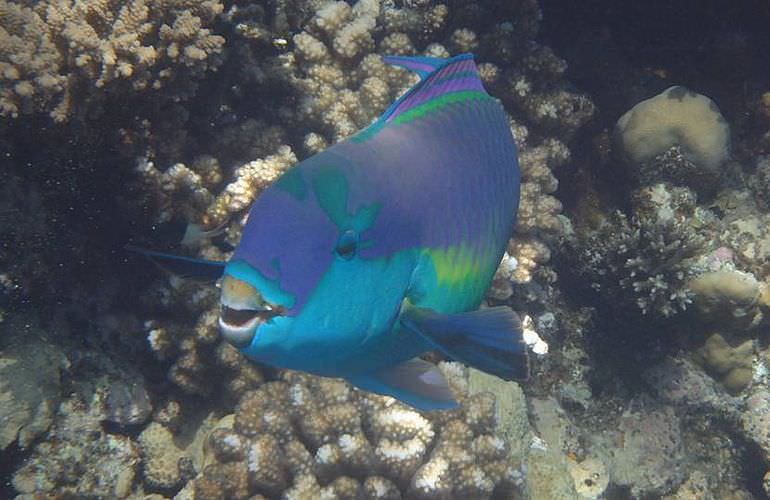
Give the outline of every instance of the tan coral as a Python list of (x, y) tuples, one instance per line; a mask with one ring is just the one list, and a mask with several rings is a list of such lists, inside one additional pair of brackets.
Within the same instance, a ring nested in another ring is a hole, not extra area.
[(250, 482), (256, 489), (272, 495), (277, 495), (287, 487), (289, 478), (284, 457), (278, 441), (275, 437), (268, 435), (261, 435), (255, 439), (248, 451), (247, 466), (249, 473)]
[(759, 312), (760, 284), (751, 273), (725, 269), (701, 274), (688, 282), (687, 286), (694, 295), (694, 302), (701, 312), (708, 317), (721, 323), (731, 323), (735, 325), (748, 325), (755, 321)]
[(700, 364), (724, 385), (728, 392), (735, 395), (747, 388), (752, 381), (755, 352), (754, 341), (750, 339), (732, 342), (736, 345), (731, 345), (720, 333), (714, 333), (708, 337), (703, 345), (694, 352), (695, 360)]
[[(288, 498), (362, 498), (399, 498), (408, 493), (416, 498), (454, 497), (464, 494), (484, 498), (494, 490), (517, 495), (514, 480), (522, 476), (517, 466), (507, 458), (509, 448), (503, 440), (493, 435), (496, 422), (496, 405), (493, 397), (485, 393), (463, 398), (463, 408), (447, 413), (448, 418), (429, 419), (389, 398), (356, 391), (344, 382), (287, 371), (281, 374), (282, 381), (267, 383), (244, 396), (237, 409), (232, 430), (225, 428), (213, 430), (209, 438), (217, 463), (209, 464), (195, 480), (196, 490), (201, 494), (214, 492), (212, 481), (221, 480), (222, 466), (242, 463), (249, 472), (249, 494)], [(269, 424), (279, 415), (284, 417), (281, 429)], [(223, 485), (220, 491), (235, 491), (233, 485)], [(455, 384), (464, 394), (468, 382)], [(435, 440), (436, 428), (440, 429), (440, 438)], [(457, 375), (462, 378), (467, 374), (461, 370)], [(350, 433), (342, 433), (346, 429), (355, 429)]]
[(177, 487), (182, 479), (178, 465), (179, 460), (183, 457), (183, 453), (174, 443), (172, 434), (166, 427), (154, 422), (148, 425), (139, 436), (139, 442), (143, 459), (144, 480), (148, 486), (158, 489), (171, 489)]
[(87, 106), (100, 104), (110, 92), (129, 89), (133, 92), (164, 89), (168, 98), (186, 98), (193, 93), (196, 78), (219, 65), (224, 38), (214, 34), (207, 27), (224, 6), (218, 2), (170, 2), (135, 0), (126, 3), (113, 0), (64, 2), (60, 0), (49, 0), (30, 8), (11, 1), (2, 1), (0, 8), (3, 29), (0, 36), (0, 81), (7, 83), (0, 94), (0, 111), (3, 115), (16, 116), (37, 111), (48, 111), (56, 121), (67, 121), (74, 112), (83, 112)]
[(546, 244), (536, 238), (528, 237), (516, 236), (509, 242), (508, 253), (515, 258), (518, 264), (511, 275), (511, 279), (517, 283), (526, 283), (532, 280), (534, 270), (540, 264), (547, 263), (550, 259), (550, 250)]
[(272, 183), (278, 176), (290, 166), (298, 161), (290, 147), (285, 145), (278, 148), (275, 154), (267, 157), (249, 162), (235, 169), (234, 176), (235, 180), (229, 183), (209, 206), (203, 219), (205, 224), (211, 226), (216, 226), (227, 220), (231, 215), (242, 211), (250, 206), (259, 193)]

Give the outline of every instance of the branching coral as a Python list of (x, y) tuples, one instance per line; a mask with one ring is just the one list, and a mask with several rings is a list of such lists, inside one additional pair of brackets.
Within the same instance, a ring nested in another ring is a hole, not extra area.
[(610, 303), (617, 304), (618, 298), (635, 304), (643, 314), (670, 316), (686, 308), (693, 298), (686, 284), (692, 272), (690, 259), (704, 249), (706, 238), (698, 229), (698, 219), (709, 215), (696, 208), (694, 195), (687, 188), (672, 188), (662, 183), (638, 191), (634, 203), (634, 215), (630, 218), (616, 211), (594, 231), (577, 236), (576, 272), (596, 291)]
[(219, 64), (224, 38), (213, 34), (209, 28), (216, 15), (222, 11), (223, 5), (215, 0), (201, 2), (136, 0), (128, 3), (111, 0), (69, 2), (56, 0), (37, 3), (3, 1), (0, 5), (0, 80), (3, 84), (0, 93), (0, 114), (13, 117), (38, 111), (48, 111), (56, 121), (66, 121), (73, 113), (86, 111), (85, 107), (97, 103), (108, 93), (140, 92), (145, 90), (166, 91), (168, 87), (175, 87), (173, 93), (167, 92), (167, 97), (180, 98), (194, 90), (194, 81)]
[[(356, 3), (353, 7), (344, 2), (330, 2), (319, 9), (302, 32), (293, 37), (294, 50), (283, 57), (282, 67), (288, 81), (301, 96), (299, 111), (300, 118), (308, 119), (336, 141), (349, 136), (370, 123), (412, 81), (407, 73), (386, 66), (372, 53), (375, 48), (374, 37), (381, 8), (377, 0), (367, 0)], [(406, 33), (393, 31), (379, 40), (380, 52), (403, 54), (415, 53), (415, 49)], [(395, 22), (399, 14), (389, 10), (390, 26), (409, 26), (409, 22)]]

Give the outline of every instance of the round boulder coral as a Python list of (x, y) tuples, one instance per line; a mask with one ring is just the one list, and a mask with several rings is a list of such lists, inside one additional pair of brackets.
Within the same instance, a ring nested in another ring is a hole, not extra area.
[(720, 177), (720, 167), (727, 161), (729, 154), (730, 132), (729, 126), (714, 102), (707, 97), (680, 86), (675, 86), (667, 89), (660, 94), (636, 104), (617, 121), (615, 132), (615, 141), (617, 152), (624, 161), (632, 176), (644, 183), (666, 180), (698, 190), (710, 190)]

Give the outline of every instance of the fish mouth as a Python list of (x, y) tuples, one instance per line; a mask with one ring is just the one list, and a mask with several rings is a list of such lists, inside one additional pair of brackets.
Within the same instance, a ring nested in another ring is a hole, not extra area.
[(275, 317), (281, 315), (280, 308), (265, 304), (265, 307), (261, 309), (235, 309), (222, 304), (220, 310), (219, 325), (222, 336), (230, 343), (236, 347), (241, 348), (250, 345), (259, 326), (263, 323), (271, 321)]
[(221, 284), (222, 292), (220, 311), (218, 323), (222, 337), (235, 347), (242, 348), (249, 346), (253, 340), (257, 330), (261, 324), (272, 321), (275, 317), (283, 315), (284, 311), (282, 306), (267, 303), (254, 287), (243, 281), (231, 276), (225, 276)]

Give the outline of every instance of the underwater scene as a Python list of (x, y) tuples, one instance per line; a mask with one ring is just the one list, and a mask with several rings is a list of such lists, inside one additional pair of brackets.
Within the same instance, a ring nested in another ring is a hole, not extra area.
[(740, 500), (770, 498), (770, 4), (762, 0), (584, 0), (0, 0), (0, 499), (389, 499), (591, 499)]

